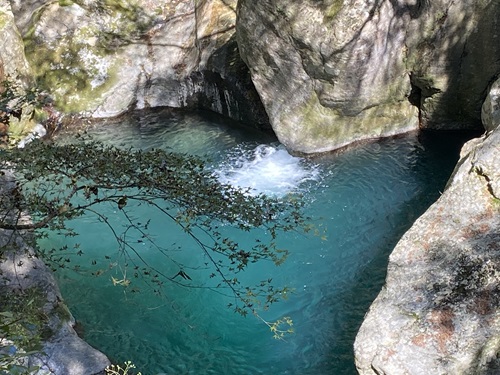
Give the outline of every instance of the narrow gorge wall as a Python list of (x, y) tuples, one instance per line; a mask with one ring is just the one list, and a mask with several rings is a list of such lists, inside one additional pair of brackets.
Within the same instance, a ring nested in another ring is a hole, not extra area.
[(500, 98), (499, 94), (500, 80), (493, 85), (483, 108), (485, 126), (488, 131), (483, 137), (471, 141), (463, 148), (461, 158), (442, 196), (413, 226), (403, 237), (390, 256), (386, 284), (372, 305), (357, 335), (355, 346), (356, 364), (361, 375), (472, 374), (500, 374), (500, 250), (500, 149)]
[(391, 135), (420, 127), (434, 129), (468, 129), (480, 127), (480, 110), (488, 86), (500, 70), (500, 44), (498, 38), (500, 8), (495, 1), (471, 0), (459, 1), (381, 0), (339, 0), (290, 2), (285, 0), (262, 1), (240, 0), (238, 7), (237, 35), (242, 57), (250, 68), (253, 80), (279, 139), (290, 149), (308, 153), (332, 150), (357, 140)]
[(51, 1), (47, 0), (13, 1), (12, 7), (16, 22), (26, 44), (26, 54), (38, 83), (54, 97), (56, 107), (65, 113), (81, 113), (93, 117), (107, 117), (119, 115), (129, 110), (163, 106), (176, 107), (196, 107), (200, 105), (234, 119), (253, 123), (259, 127), (266, 127), (269, 122), (251, 81), (246, 65), (241, 61), (234, 38), (236, 14), (236, 0), (165, 0), (152, 2), (148, 0), (92, 1)]

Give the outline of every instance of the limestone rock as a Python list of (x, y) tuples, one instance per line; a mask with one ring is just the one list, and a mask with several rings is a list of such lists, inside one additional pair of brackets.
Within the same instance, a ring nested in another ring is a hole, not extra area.
[(340, 0), (291, 2), (284, 0), (263, 1), (241, 0), (238, 4), (237, 36), (242, 57), (250, 68), (253, 80), (279, 139), (290, 149), (303, 152), (319, 152), (334, 149), (357, 140), (390, 135), (417, 128), (418, 124), (427, 128), (470, 128), (480, 126), (480, 110), (484, 92), (492, 78), (500, 68), (500, 45), (497, 41), (499, 30), (500, 8), (495, 1), (469, 0), (460, 2), (407, 0)]
[(500, 231), (500, 171), (498, 167), (500, 160), (500, 130), (498, 129), (465, 145), (462, 151), (461, 159), (442, 196), (413, 226), (402, 238), (390, 256), (386, 284), (372, 305), (356, 337), (355, 348), (356, 365), (360, 374), (410, 375), (423, 374), (498, 374), (500, 370)]

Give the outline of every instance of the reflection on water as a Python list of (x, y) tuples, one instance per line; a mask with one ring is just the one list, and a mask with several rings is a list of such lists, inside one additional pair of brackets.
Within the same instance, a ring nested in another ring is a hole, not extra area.
[[(109, 123), (92, 131), (101, 139), (143, 148), (157, 147), (208, 156), (209, 166), (223, 181), (279, 196), (299, 190), (306, 202), (305, 213), (326, 233), (326, 238), (292, 233), (281, 239), (280, 245), (292, 251), (289, 259), (280, 267), (266, 265), (250, 268), (243, 277), (253, 280), (272, 277), (276, 285), (289, 285), (295, 291), (288, 300), (275, 305), (261, 316), (271, 321), (287, 315), (293, 319), (295, 332), (284, 341), (274, 341), (268, 327), (252, 317), (243, 318), (227, 308), (227, 297), (201, 289), (182, 288), (168, 284), (160, 297), (153, 295), (145, 285), (138, 284), (139, 292), (113, 286), (109, 279), (117, 271), (103, 264), (103, 277), (67, 272), (58, 273), (63, 294), (73, 313), (85, 328), (85, 339), (115, 360), (132, 360), (144, 374), (294, 374), (298, 375), (355, 374), (352, 349), (355, 335), (365, 313), (383, 283), (388, 254), (405, 230), (439, 195), (457, 159), (460, 140), (446, 139), (453, 152), (414, 134), (357, 147), (345, 152), (308, 159), (292, 157), (270, 137), (245, 129), (236, 128), (199, 114), (159, 112), (140, 116), (133, 121)], [(200, 283), (206, 275), (203, 256), (182, 240), (175, 225), (166, 223), (160, 218), (151, 217), (153, 225), (157, 225), (157, 236), (191, 267), (190, 275)], [(74, 225), (83, 235), (76, 239), (86, 248), (88, 257), (100, 257), (115, 245), (100, 223), (84, 220)], [(170, 273), (169, 265), (153, 251), (145, 248), (143, 256)], [(62, 244), (72, 240), (52, 237), (47, 245)], [(82, 259), (82, 270), (90, 269), (88, 259)], [(138, 216), (147, 216), (151, 213), (137, 211)]]

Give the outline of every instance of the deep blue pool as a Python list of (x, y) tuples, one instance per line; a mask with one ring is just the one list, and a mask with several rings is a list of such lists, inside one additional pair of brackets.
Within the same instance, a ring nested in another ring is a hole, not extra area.
[[(112, 237), (96, 219), (90, 217), (75, 222), (74, 227), (82, 235), (69, 239), (52, 236), (41, 245), (53, 247), (78, 241), (85, 250), (85, 256), (73, 260), (81, 263), (81, 272), (61, 271), (56, 272), (65, 300), (81, 326), (84, 339), (116, 361), (132, 360), (143, 375), (165, 374), (226, 375), (241, 374), (294, 375), (355, 374), (352, 345), (365, 313), (383, 284), (388, 255), (400, 237), (411, 225), (438, 197), (453, 169), (463, 137), (454, 134), (408, 135), (353, 147), (345, 151), (305, 159), (291, 156), (272, 137), (253, 130), (235, 127), (209, 114), (171, 111), (138, 114), (133, 120), (107, 122), (88, 129), (97, 138), (118, 144), (143, 148), (157, 147), (206, 157), (210, 168), (223, 180), (282, 197), (291, 191), (302, 193), (305, 204), (305, 213), (321, 231), (320, 235), (291, 234), (281, 238), (280, 245), (289, 249), (291, 253), (287, 261), (279, 267), (268, 265), (250, 268), (243, 277), (250, 281), (273, 277), (273, 283), (289, 286), (293, 291), (287, 300), (274, 305), (261, 315), (270, 322), (286, 315), (293, 320), (295, 332), (281, 340), (274, 339), (267, 326), (252, 316), (244, 318), (226, 307), (228, 297), (206, 290), (166, 285), (159, 297), (145, 284), (138, 283), (127, 288), (112, 283), (111, 277), (119, 277), (121, 269), (118, 264), (108, 264), (105, 256), (113, 253), (116, 246)], [(205, 278), (204, 257), (182, 235), (175, 225), (138, 207), (137, 217), (151, 217), (158, 239), (176, 251), (175, 256), (192, 267), (190, 276), (196, 281)], [(159, 255), (145, 246), (143, 255), (167, 273), (176, 271)], [(94, 275), (96, 267), (101, 269), (99, 278)], [(246, 233), (239, 241), (248, 241)], [(106, 214), (113, 217), (113, 208)], [(90, 265), (97, 258), (97, 266)]]

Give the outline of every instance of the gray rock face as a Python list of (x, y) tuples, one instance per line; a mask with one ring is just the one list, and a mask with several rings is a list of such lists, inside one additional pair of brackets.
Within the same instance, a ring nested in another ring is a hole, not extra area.
[(461, 159), (443, 195), (414, 225), (403, 237), (390, 256), (386, 284), (372, 305), (358, 333), (355, 344), (356, 365), (360, 374), (411, 375), (422, 374), (496, 374), (500, 373), (500, 263), (500, 174), (498, 167), (500, 163), (500, 127), (479, 139), (473, 140), (466, 144), (462, 151)]
[(500, 79), (494, 82), (483, 104), (482, 109), (482, 120), (484, 128), (488, 131), (492, 131), (497, 128), (500, 124)]
[(500, 69), (500, 46), (498, 42), (500, 6), (494, 1), (471, 0), (458, 2), (441, 1), (385, 0), (312, 1), (291, 2), (284, 0), (258, 2), (250, 0), (240, 0), (238, 7), (237, 36), (242, 56), (250, 68), (253, 80), (271, 120), (272, 125), (281, 141), (291, 149), (304, 152), (319, 152), (334, 149), (357, 140), (394, 134), (417, 128), (418, 124), (427, 128), (469, 128), (480, 125), (480, 112), (485, 90), (492, 78)]
[(24, 53), (24, 47), (22, 39), (16, 26), (14, 16), (9, 1), (5, 0), (0, 0), (0, 68), (1, 72), (0, 76), (0, 80), (5, 79), (5, 76), (9, 76), (13, 78), (17, 77), (27, 79), (25, 78), (31, 77), (31, 71)]
[(481, 106), (489, 85), (500, 70), (500, 45), (497, 41), (500, 36), (500, 5), (497, 1), (466, 0), (461, 2), (439, 1), (417, 1), (413, 15), (413, 20), (409, 25), (406, 38), (408, 47), (407, 64), (417, 94), (420, 94), (419, 105), (421, 109), (420, 115), (422, 127), (436, 129), (454, 129), (469, 128), (480, 124)]
[[(44, 343), (40, 353), (31, 355), (26, 363), (29, 367), (38, 365), (39, 369), (34, 375), (88, 375), (101, 374), (110, 363), (106, 356), (92, 347), (80, 338), (73, 328), (75, 321), (68, 309), (64, 304), (57, 285), (50, 271), (41, 260), (36, 259), (18, 237), (16, 243), (17, 251), (8, 253), (6, 257), (0, 264), (1, 277), (9, 280), (6, 284), (2, 283), (3, 287), (26, 291), (32, 287), (44, 293), (47, 301), (42, 312), (50, 319), (47, 324), (52, 334)], [(6, 231), (0, 231), (0, 240), (7, 238), (11, 235)], [(0, 246), (6, 245), (3, 242)]]
[[(249, 76), (248, 70), (239, 58), (236, 44), (230, 40), (234, 34), (236, 0), (205, 0), (197, 1), (165, 0), (153, 2), (149, 0), (105, 2), (98, 2), (85, 0), (58, 2), (43, 0), (33, 0), (26, 2), (14, 1), (14, 15), (25, 40), (27, 55), (39, 81), (55, 98), (57, 107), (64, 112), (83, 113), (93, 117), (107, 117), (119, 115), (129, 110), (163, 106), (176, 107), (195, 107), (200, 105), (235, 119), (256, 122), (258, 126), (266, 126), (268, 121)], [(244, 111), (247, 101), (253, 101), (254, 112)], [(226, 80), (230, 71), (231, 81)]]

